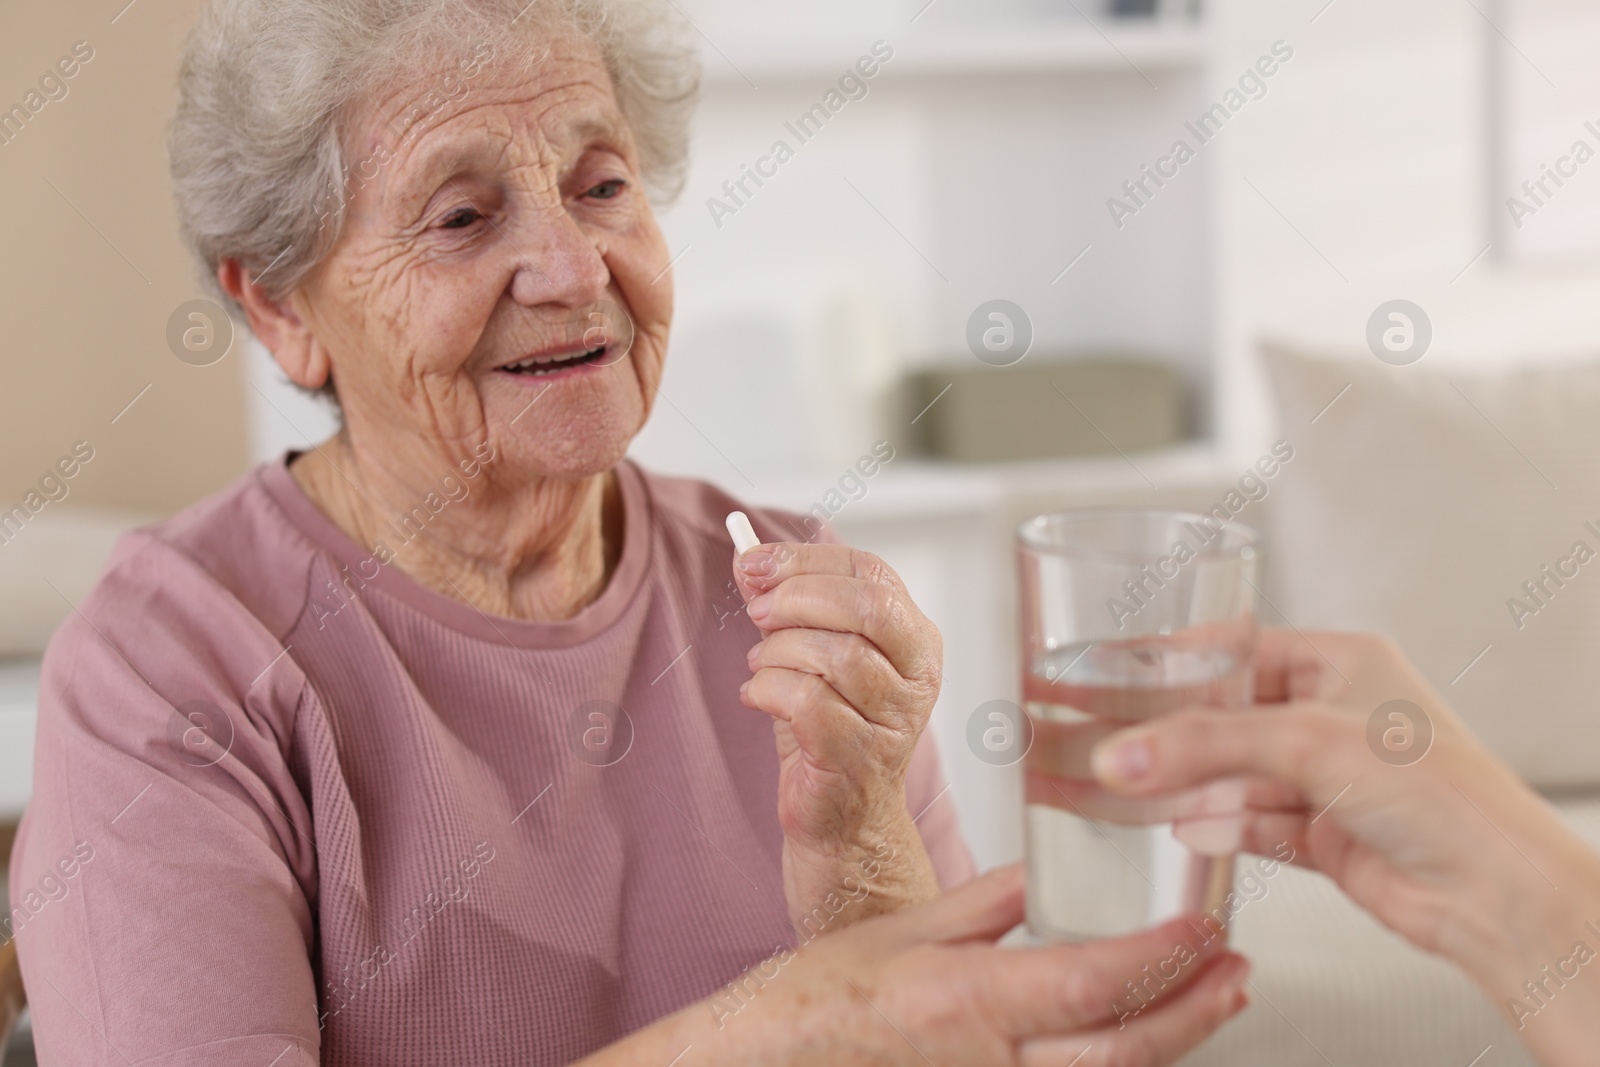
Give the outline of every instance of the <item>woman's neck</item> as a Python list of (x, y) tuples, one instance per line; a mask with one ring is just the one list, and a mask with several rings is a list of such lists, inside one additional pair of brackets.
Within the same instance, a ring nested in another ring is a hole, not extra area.
[[(501, 486), (489, 472), (470, 479), (458, 471), (398, 470), (353, 448), (343, 433), (292, 460), (289, 473), (313, 502), (343, 531), (368, 549), (385, 544), (394, 554), (390, 564), (422, 584), (491, 614), (531, 621), (557, 621), (571, 618), (601, 594), (620, 559), (624, 516), (616, 474), (608, 471), (578, 482), (543, 479), (511, 487)], [(446, 474), (453, 474), (458, 490), (449, 493), (441, 484)]]

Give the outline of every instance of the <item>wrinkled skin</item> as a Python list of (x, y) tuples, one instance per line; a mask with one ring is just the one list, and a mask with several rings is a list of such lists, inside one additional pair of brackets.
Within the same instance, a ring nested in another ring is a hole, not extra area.
[[(314, 389), (333, 377), (344, 410), (347, 432), (297, 460), (291, 472), (332, 518), (367, 543), (384, 535), (383, 516), (407, 512), (459, 465), (492, 453), (466, 500), (447, 508), (398, 563), (417, 579), (493, 613), (524, 618), (569, 618), (600, 592), (621, 531), (609, 473), (648, 416), (661, 375), (671, 318), (672, 285), (666, 248), (641, 184), (637, 151), (597, 52), (587, 41), (557, 37), (534, 72), (491, 62), (469, 79), (455, 101), (411, 126), (395, 125), (450, 72), (425, 74), (353, 116), (349, 158), (385, 160), (369, 183), (353, 185), (336, 247), (288, 299), (274, 304), (231, 263), (219, 271), (224, 285), (240, 298), (258, 335), (294, 382)], [(512, 377), (497, 367), (582, 337), (588, 311), (604, 299), (621, 307), (632, 323), (632, 349), (613, 365), (548, 380)]]
[[(413, 511), (452, 471), (475, 470), (463, 499), (453, 500), (398, 554), (394, 565), (425, 584), (494, 615), (543, 620), (571, 618), (602, 591), (620, 551), (623, 521), (613, 469), (649, 414), (661, 375), (671, 318), (669, 255), (643, 190), (637, 149), (598, 52), (587, 39), (552, 36), (547, 53), (531, 67), (490, 61), (451, 81), (458, 91), (414, 120), (417, 104), (451, 76), (448, 69), (424, 72), (351, 116), (347, 158), (359, 160), (333, 250), (286, 300), (274, 302), (233, 263), (218, 272), (286, 373), (309, 389), (334, 381), (345, 413), (346, 432), (296, 459), (290, 472), (329, 516), (364, 545), (393, 540), (391, 517)], [(766, 663), (754, 663), (749, 704), (774, 714), (784, 773), (780, 801), (786, 893), (795, 918), (811, 912), (885, 844), (896, 857), (849, 922), (933, 898), (940, 888), (905, 803), (905, 772), (938, 690), (939, 636), (881, 560), (855, 553), (874, 593), (894, 593), (889, 615), (861, 615), (859, 589), (843, 581), (816, 588), (792, 565), (781, 581), (750, 577), (744, 592), (778, 602)], [(555, 347), (589, 348), (591, 312), (603, 303), (623, 309), (594, 340), (633, 339), (594, 367), (543, 378), (507, 374), (504, 367)], [(892, 647), (910, 683), (879, 654), (871, 677), (842, 676), (812, 650), (846, 640)], [(845, 764), (835, 756), (869, 736), (868, 759)], [(849, 550), (817, 547), (800, 553), (802, 563)], [(785, 607), (808, 588), (801, 611)]]

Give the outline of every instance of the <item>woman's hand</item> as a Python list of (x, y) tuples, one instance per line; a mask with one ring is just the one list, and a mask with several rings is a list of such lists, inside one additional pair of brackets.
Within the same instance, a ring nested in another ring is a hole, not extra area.
[(1547, 1063), (1567, 1063), (1581, 1031), (1592, 1048), (1600, 1033), (1600, 963), (1534, 999), (1523, 984), (1572, 956), (1578, 940), (1600, 953), (1600, 863), (1530, 788), (1470, 734), (1395, 647), (1384, 639), (1364, 635), (1265, 631), (1258, 651), (1257, 699), (1266, 706), (1244, 711), (1205, 709), (1182, 712), (1108, 737), (1096, 747), (1092, 763), (1101, 782), (1120, 793), (1141, 796), (1203, 787), (1183, 800), (1175, 835), (1202, 852), (1269, 852), (1281, 841), (1293, 846), (1298, 861), (1330, 876), (1352, 899), (1418, 946), (1454, 960), (1479, 982)]
[(749, 653), (753, 678), (741, 689), (741, 701), (774, 717), (780, 763), (779, 819), (785, 835), (784, 878), (791, 914), (797, 923), (853, 876), (852, 889), (860, 882), (861, 865), (892, 855), (879, 877), (867, 881), (868, 897), (848, 913), (853, 921), (937, 896), (939, 887), (905, 803), (905, 778), (911, 758), (939, 691), (943, 647), (936, 627), (915, 607), (898, 575), (877, 557), (842, 545), (780, 543), (753, 548), (735, 561), (736, 578), (748, 602), (748, 615), (765, 636)]
[(826, 936), (747, 971), (734, 985), (584, 1062), (583, 1067), (659, 1066), (682, 1055), (682, 1065), (890, 1065), (956, 1067), (1157, 1067), (1173, 1063), (1246, 1005), (1246, 961), (1222, 948), (1220, 938), (1207, 942), (1198, 922), (1177, 921), (1118, 940), (1030, 949), (1000, 949), (992, 942), (1023, 918), (1023, 879), (1019, 867), (992, 873), (938, 900)]

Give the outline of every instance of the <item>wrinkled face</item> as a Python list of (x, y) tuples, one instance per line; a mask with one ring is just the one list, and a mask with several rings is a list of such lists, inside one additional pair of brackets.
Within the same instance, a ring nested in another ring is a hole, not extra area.
[(497, 450), (490, 476), (506, 485), (538, 477), (579, 478), (611, 468), (644, 423), (659, 382), (671, 315), (669, 258), (639, 178), (637, 153), (598, 50), (585, 39), (567, 34), (548, 39), (549, 54), (531, 67), (476, 55), (426, 71), (353, 117), (345, 224), (336, 246), (296, 292), (293, 304), (328, 355), (353, 445), (381, 463), (450, 467), (486, 440)]

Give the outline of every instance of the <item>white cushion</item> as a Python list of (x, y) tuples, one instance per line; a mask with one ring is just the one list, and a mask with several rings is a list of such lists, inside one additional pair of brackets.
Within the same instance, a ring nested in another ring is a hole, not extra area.
[(0, 657), (24, 657), (41, 655), (52, 633), (95, 583), (117, 537), (126, 530), (151, 520), (152, 516), (133, 512), (79, 508), (60, 509), (50, 504), (0, 545)]
[[(1230, 935), (1231, 946), (1251, 960), (1252, 1004), (1196, 1052), (1181, 1061), (1182, 1067), (1326, 1067), (1330, 1064), (1366, 1067), (1415, 1067), (1426, 1064), (1469, 1065), (1491, 1044), (1495, 1050), (1478, 1067), (1536, 1067), (1486, 996), (1448, 962), (1416, 949), (1350, 902), (1322, 875), (1283, 866), (1265, 884), (1265, 895), (1241, 908)], [(1253, 860), (1239, 857), (1240, 871)]]
[[(1269, 514), (1270, 600), (1295, 627), (1371, 630), (1392, 636), (1480, 736), (1532, 782), (1543, 787), (1600, 785), (1600, 363), (1493, 371), (1452, 369), (1434, 357), (1408, 367), (1389, 367), (1371, 356), (1317, 357), (1269, 343), (1265, 362), (1280, 409), (1279, 436), (1292, 444), (1296, 455), (1276, 481)], [(1596, 555), (1570, 578), (1519, 624), (1507, 604), (1515, 596), (1532, 606), (1522, 587), (1572, 552), (1580, 540)]]

